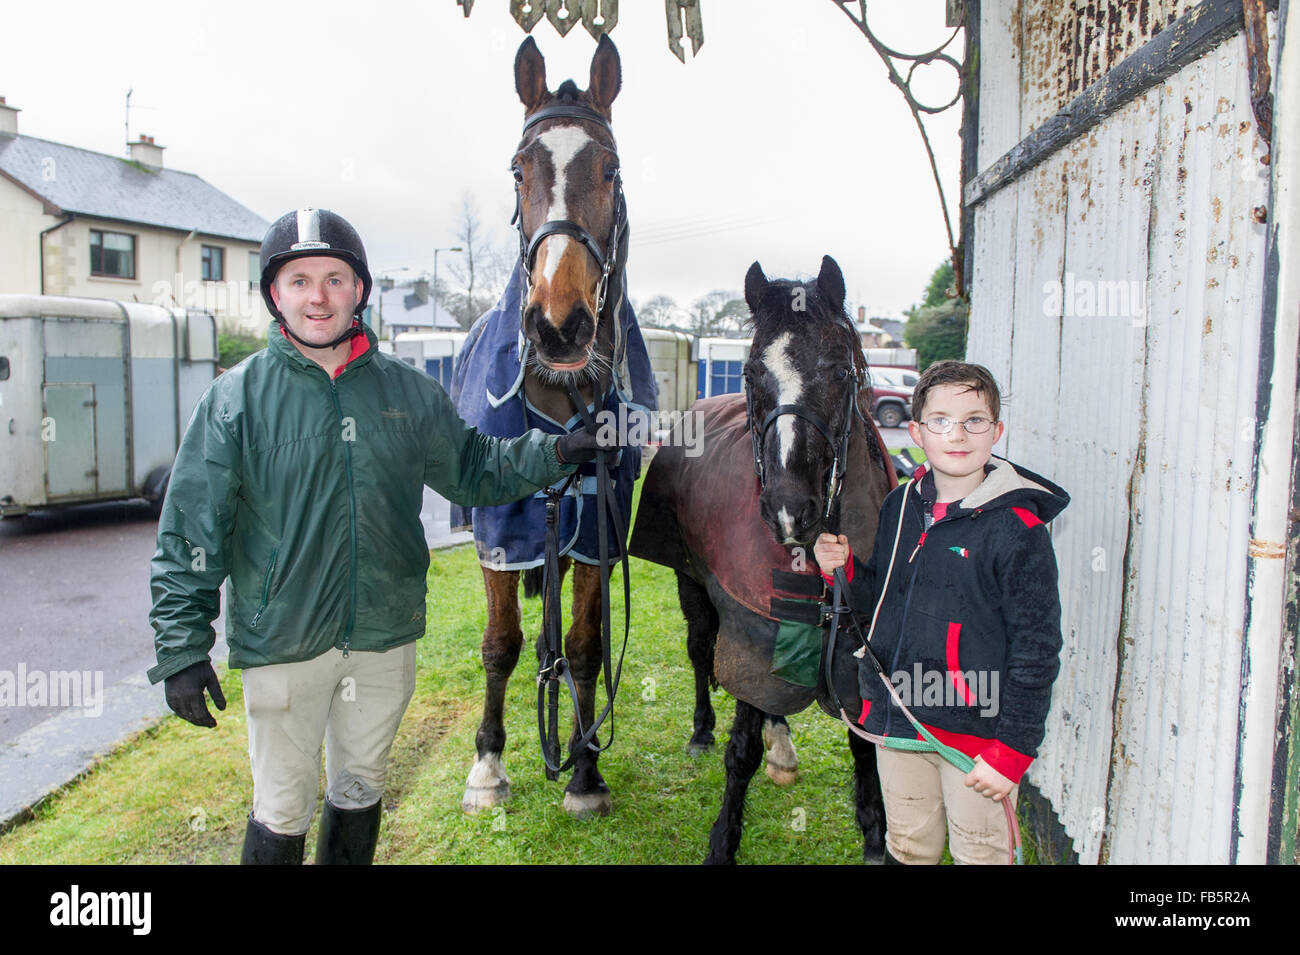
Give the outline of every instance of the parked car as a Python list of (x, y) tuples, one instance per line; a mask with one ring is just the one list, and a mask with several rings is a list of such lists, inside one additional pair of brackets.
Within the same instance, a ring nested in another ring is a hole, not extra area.
[(911, 417), (912, 388), (898, 389), (891, 388), (877, 381), (873, 381), (872, 389), (873, 399), (872, 409), (875, 420), (883, 427), (896, 428)]

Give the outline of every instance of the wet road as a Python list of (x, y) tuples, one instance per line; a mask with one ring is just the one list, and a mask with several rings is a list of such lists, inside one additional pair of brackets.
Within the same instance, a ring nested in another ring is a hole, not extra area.
[[(102, 672), (102, 686), (108, 687), (153, 665), (152, 631), (147, 620), (149, 605), (149, 563), (154, 551), (156, 525), (145, 503), (114, 503), (35, 513), (0, 521), (0, 671), (17, 672), (21, 664), (27, 673), (72, 670)], [(62, 709), (50, 706), (0, 705), (0, 743), (6, 742)]]
[[(85, 686), (102, 685), (107, 693), (122, 680), (140, 678), (154, 663), (153, 632), (147, 620), (150, 607), (149, 566), (154, 553), (157, 527), (146, 503), (112, 503), (38, 512), (0, 521), (0, 670), (17, 675), (21, 666), (25, 673), (78, 670), (95, 674)], [(30, 698), (17, 705), (0, 705), (0, 744), (4, 744), (44, 720), (61, 713), (64, 707), (30, 705)], [(421, 518), (431, 547), (471, 538), (469, 534), (448, 536), (448, 502), (426, 488)], [(223, 618), (216, 621), (218, 642), (212, 659), (224, 662)]]

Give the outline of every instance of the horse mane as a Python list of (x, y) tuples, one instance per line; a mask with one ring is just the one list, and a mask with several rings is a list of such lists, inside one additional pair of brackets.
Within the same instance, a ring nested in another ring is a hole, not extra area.
[[(804, 282), (787, 279), (770, 279), (763, 293), (757, 310), (753, 311), (744, 323), (756, 337), (772, 338), (784, 331), (807, 333), (810, 323), (830, 326), (848, 336), (850, 341), (857, 343), (858, 339), (847, 312), (826, 300), (815, 280)], [(866, 362), (861, 347), (850, 348), (855, 368), (860, 373), (866, 371)], [(794, 291), (797, 287), (804, 290), (803, 310), (794, 308)]]

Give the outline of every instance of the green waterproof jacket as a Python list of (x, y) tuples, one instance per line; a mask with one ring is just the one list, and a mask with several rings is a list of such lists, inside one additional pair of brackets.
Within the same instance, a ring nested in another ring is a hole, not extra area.
[(555, 438), (534, 430), (510, 441), (484, 436), (461, 420), (443, 389), (424, 373), (380, 352), (369, 328), (367, 351), (351, 360), (335, 379), (302, 355), (273, 323), (267, 347), (217, 378), (197, 405), (176, 458), (162, 512), (151, 577), (157, 665), (147, 673), (154, 684), (207, 657), (215, 641), (212, 625), (220, 610), (220, 585), (229, 577), (226, 635), (233, 669), (311, 659), (331, 649), (383, 651), (424, 635), (428, 550), (420, 518), (424, 484), (458, 504), (489, 505), (524, 498), (575, 469), (556, 460)]

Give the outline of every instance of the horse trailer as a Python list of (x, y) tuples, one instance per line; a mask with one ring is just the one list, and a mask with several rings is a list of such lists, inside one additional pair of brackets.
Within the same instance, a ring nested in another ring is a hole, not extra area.
[(214, 317), (209, 312), (101, 299), (5, 294), (0, 302), (0, 516), (16, 516), (32, 509), (98, 501), (144, 498), (159, 508), (186, 422), (217, 372), (217, 331)]
[(446, 390), (450, 389), (454, 367), (467, 336), (465, 332), (406, 332), (395, 336), (392, 353), (401, 360), (423, 371), (438, 382)]
[(698, 363), (697, 378), (697, 398), (704, 398), (724, 394), (742, 392), (744, 387), (743, 368), (749, 356), (751, 339), (704, 337), (694, 341), (693, 358)]
[(696, 361), (692, 354), (693, 348), (693, 337), (680, 331), (649, 328), (642, 328), (642, 332), (658, 389), (659, 412), (684, 411), (695, 401)]

